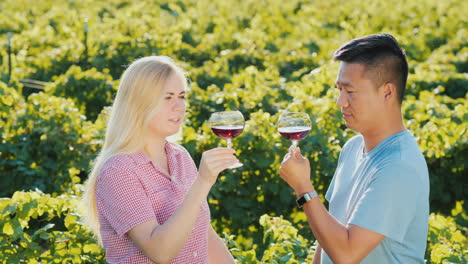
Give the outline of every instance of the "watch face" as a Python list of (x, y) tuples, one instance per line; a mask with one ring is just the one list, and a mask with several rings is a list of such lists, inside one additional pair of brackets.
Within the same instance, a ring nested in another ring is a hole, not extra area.
[(296, 202), (299, 208), (303, 208), (301, 207), (305, 204), (306, 200), (304, 197), (305, 196), (301, 196)]
[(318, 196), (317, 192), (315, 191), (311, 192), (306, 193), (299, 198), (296, 202), (299, 207), (302, 208), (305, 203), (309, 201)]

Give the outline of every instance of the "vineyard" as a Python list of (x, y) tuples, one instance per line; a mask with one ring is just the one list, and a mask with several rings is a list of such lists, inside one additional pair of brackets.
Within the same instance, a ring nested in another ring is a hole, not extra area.
[(429, 231), (425, 258), (428, 263), (468, 263), (468, 185), (466, 168), (468, 157), (468, 39), (467, 0), (420, 0), (416, 1), (378, 0), (323, 1), (313, 0), (214, 0), (142, 1), (110, 0), (102, 1), (78, 0), (1, 0), (0, 5), (0, 133), (0, 257), (0, 263), (105, 263), (104, 253), (81, 221), (84, 210), (80, 200), (90, 167), (102, 145), (108, 113), (122, 73), (134, 59), (150, 55), (168, 55), (187, 71), (190, 81), (186, 119), (180, 136), (174, 139), (189, 151), (198, 165), (203, 151), (226, 144), (211, 132), (206, 122), (212, 112), (225, 110), (240, 110), (246, 118), (246, 126), (242, 134), (233, 140), (238, 158), (245, 165), (240, 169), (222, 172), (209, 197), (213, 225), (239, 263), (311, 263), (315, 249), (315, 240), (308, 226), (305, 215), (295, 204), (295, 194), (278, 176), (279, 165), (290, 144), (277, 133), (275, 125), (282, 110), (307, 112), (314, 123), (309, 136), (300, 142), (302, 151), (310, 161), (313, 183), (322, 200), (333, 175), (341, 147), (355, 132), (346, 129), (335, 100), (337, 95), (334, 86), (339, 64), (331, 59), (334, 51), (347, 40), (369, 34), (386, 32), (395, 36), (407, 53), (410, 71), (403, 109), (406, 126), (415, 136), (428, 164), (431, 182)]

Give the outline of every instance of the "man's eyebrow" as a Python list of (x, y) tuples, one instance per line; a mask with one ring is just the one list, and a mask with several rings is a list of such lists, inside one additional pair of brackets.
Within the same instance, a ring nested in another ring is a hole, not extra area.
[(352, 83), (346, 82), (341, 82), (337, 81), (336, 83), (335, 81), (335, 87), (341, 86), (350, 87), (354, 87), (350, 84)]

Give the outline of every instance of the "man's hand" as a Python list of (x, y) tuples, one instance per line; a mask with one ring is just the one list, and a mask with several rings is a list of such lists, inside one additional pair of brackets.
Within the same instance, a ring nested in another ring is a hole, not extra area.
[(288, 152), (285, 156), (281, 165), (279, 171), (281, 178), (289, 184), (291, 188), (293, 188), (297, 196), (299, 196), (307, 192), (313, 191), (314, 189), (310, 181), (310, 167), (309, 160), (302, 156), (301, 152), (299, 147), (291, 147)]

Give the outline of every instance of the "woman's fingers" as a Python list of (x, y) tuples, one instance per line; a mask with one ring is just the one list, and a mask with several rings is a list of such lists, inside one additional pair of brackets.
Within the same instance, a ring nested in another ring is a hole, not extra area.
[(210, 162), (207, 164), (210, 169), (214, 171), (218, 171), (218, 173), (226, 168), (239, 162), (237, 158), (233, 157), (234, 158), (230, 158), (222, 159)]
[(215, 182), (220, 172), (230, 166), (240, 161), (234, 156), (235, 151), (231, 149), (225, 148), (216, 148), (203, 152), (199, 170), (200, 176), (209, 181), (213, 183)]
[(217, 154), (215, 155), (206, 155), (202, 157), (206, 162), (215, 162), (221, 160), (234, 159), (238, 159), (232, 154)]
[(215, 153), (222, 154), (234, 154), (235, 152), (235, 150), (228, 148), (215, 148), (204, 152), (205, 155), (205, 153), (210, 155)]

